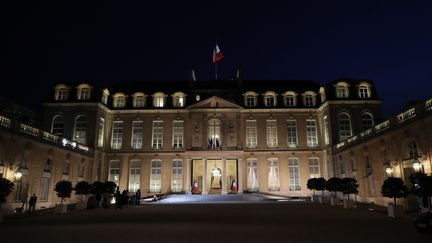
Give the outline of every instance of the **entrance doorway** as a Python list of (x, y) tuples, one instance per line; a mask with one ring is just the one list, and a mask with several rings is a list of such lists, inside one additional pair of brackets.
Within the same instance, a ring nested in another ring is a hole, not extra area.
[[(238, 170), (237, 159), (225, 159), (225, 169), (224, 166), (224, 161), (221, 159), (210, 159), (206, 160), (198, 159), (192, 161), (191, 171), (192, 170), (190, 181), (191, 179), (192, 191), (193, 194), (221, 194), (232, 193), (237, 192), (237, 186)], [(204, 166), (204, 160), (207, 163)]]

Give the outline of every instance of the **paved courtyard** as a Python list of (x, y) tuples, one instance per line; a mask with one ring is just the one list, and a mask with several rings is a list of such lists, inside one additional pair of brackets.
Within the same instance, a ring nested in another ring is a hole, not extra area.
[(389, 219), (383, 211), (362, 207), (352, 210), (345, 210), (340, 207), (334, 207), (295, 200), (257, 195), (226, 195), (224, 196), (174, 196), (155, 203), (144, 203), (138, 206), (129, 206), (122, 209), (102, 209), (78, 211), (71, 211), (65, 215), (54, 215), (50, 213), (23, 217), (10, 217), (6, 219), (4, 224), (0, 226), (0, 242), (154, 242), (270, 242), (274, 241), (289, 242), (432, 242), (432, 236), (419, 233), (414, 229), (412, 221), (409, 216), (399, 219)]

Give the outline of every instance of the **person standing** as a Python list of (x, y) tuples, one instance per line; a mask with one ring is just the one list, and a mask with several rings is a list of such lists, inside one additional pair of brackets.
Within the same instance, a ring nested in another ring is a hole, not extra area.
[(140, 204), (141, 194), (140, 189), (138, 189), (135, 195), (135, 204), (138, 205)]
[(29, 207), (28, 212), (31, 212), (31, 210), (34, 214), (35, 210), (35, 206), (37, 201), (37, 197), (35, 193), (32, 193), (34, 194), (30, 197), (29, 202)]

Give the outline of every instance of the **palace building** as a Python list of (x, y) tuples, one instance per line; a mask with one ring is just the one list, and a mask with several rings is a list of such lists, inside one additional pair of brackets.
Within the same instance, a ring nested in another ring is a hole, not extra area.
[[(411, 170), (413, 161), (421, 161), (423, 170), (430, 173), (430, 135), (418, 134), (425, 123), (430, 124), (430, 107), (400, 114), (399, 120), (382, 120), (380, 116), (380, 101), (372, 80), (339, 79), (322, 85), (309, 80), (296, 80), (278, 81), (237, 79), (233, 80), (191, 81), (127, 82), (109, 86), (98, 86), (90, 82), (76, 83), (61, 83), (53, 87), (51, 98), (45, 104), (44, 122), (38, 140), (47, 143), (43, 136), (52, 137), (54, 149), (44, 149), (34, 176), (35, 188), (27, 191), (28, 196), (33, 192), (42, 193), (45, 187), (52, 189), (56, 180), (62, 179), (65, 174), (65, 161), (72, 161), (79, 175), (69, 174), (71, 180), (114, 181), (121, 190), (126, 189), (132, 194), (139, 188), (144, 197), (159, 193), (219, 194), (251, 192), (262, 192), (297, 197), (309, 196), (311, 192), (306, 187), (307, 179), (314, 177), (355, 177), (360, 185), (359, 200), (368, 201), (384, 204), (379, 188), (390, 167), (395, 175), (407, 178)], [(55, 178), (44, 184), (42, 167), (48, 159), (57, 169)], [(406, 157), (402, 148), (414, 148), (413, 141), (417, 141), (418, 156)], [(3, 147), (0, 158), (6, 158), (8, 152)], [(3, 127), (0, 135), (10, 131)], [(9, 164), (20, 165), (11, 159)], [(30, 158), (33, 149), (27, 149)]]

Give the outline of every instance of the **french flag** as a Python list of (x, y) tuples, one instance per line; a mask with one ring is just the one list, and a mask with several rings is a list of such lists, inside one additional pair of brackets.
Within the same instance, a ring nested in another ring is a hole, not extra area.
[(216, 44), (215, 48), (213, 52), (213, 60), (212, 58), (213, 63), (214, 63), (222, 59), (223, 57), (223, 55), (219, 48), (217, 44)]

